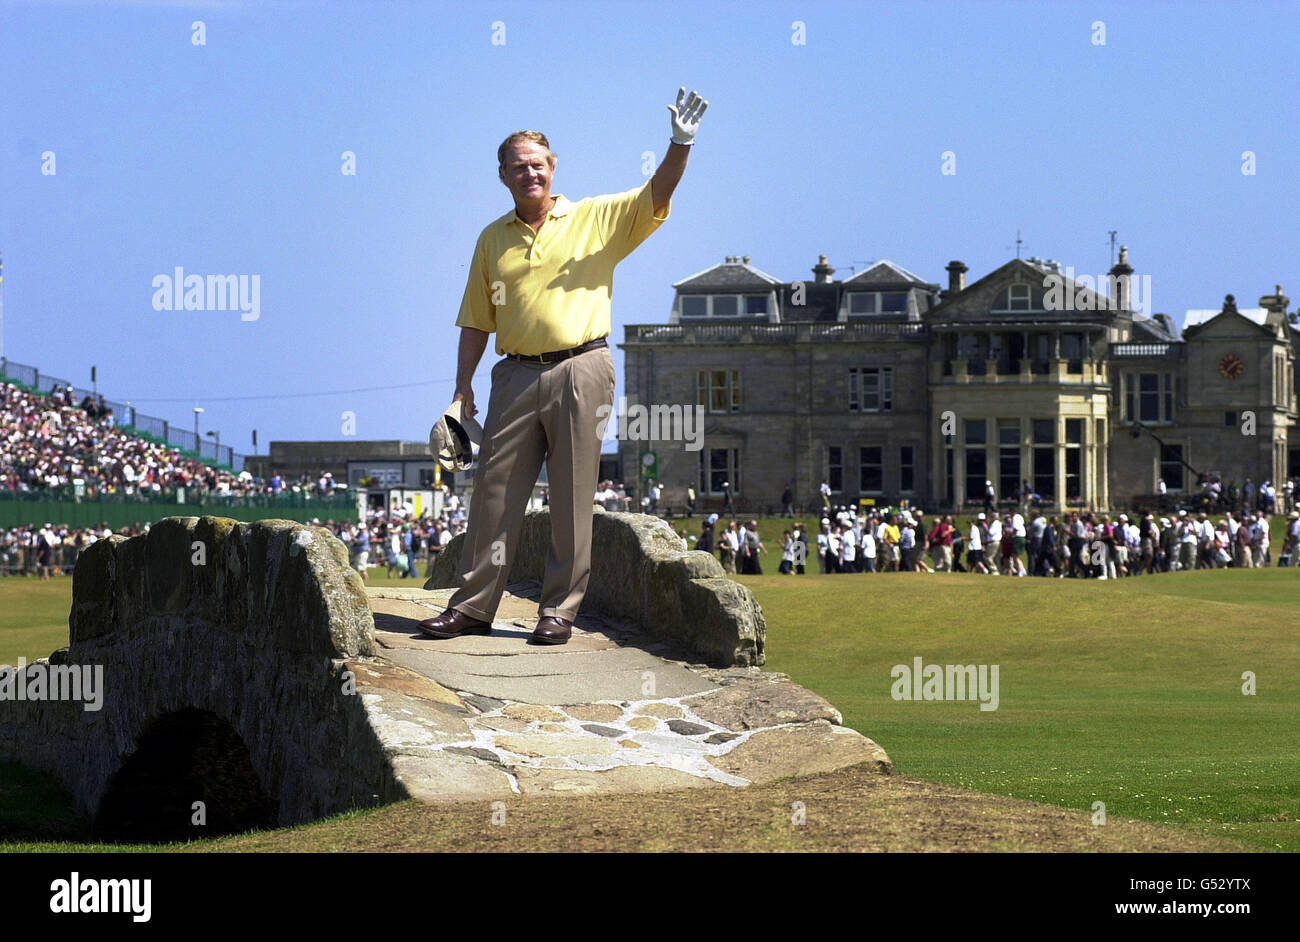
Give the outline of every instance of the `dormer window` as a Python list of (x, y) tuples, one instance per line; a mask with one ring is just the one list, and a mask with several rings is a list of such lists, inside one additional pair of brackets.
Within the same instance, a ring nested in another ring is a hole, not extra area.
[(907, 292), (870, 292), (856, 291), (848, 293), (848, 314), (853, 315), (869, 316), (871, 315), (907, 313)]
[(680, 308), (682, 317), (715, 317), (730, 318), (744, 316), (768, 316), (768, 295), (757, 295), (720, 294), (718, 295), (682, 295), (680, 299)]

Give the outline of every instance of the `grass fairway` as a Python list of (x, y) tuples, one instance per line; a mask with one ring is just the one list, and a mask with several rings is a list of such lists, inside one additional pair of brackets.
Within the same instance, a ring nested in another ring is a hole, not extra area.
[[(955, 574), (823, 575), (740, 577), (762, 603), (768, 626), (768, 666), (821, 693), (844, 712), (845, 722), (884, 745), (901, 774), (1085, 810), (1102, 800), (1107, 814), (1171, 824), (1240, 840), (1261, 849), (1300, 851), (1300, 642), (1300, 571), (1208, 571), (1111, 581), (995, 578)], [(1000, 705), (996, 711), (980, 711), (976, 702), (893, 701), (891, 669), (918, 656), (926, 663), (1000, 665)], [(1258, 695), (1242, 695), (1244, 671), (1257, 675)]]
[[(1271, 569), (1177, 574), (1109, 582), (915, 574), (738, 577), (762, 603), (768, 624), (768, 669), (783, 671), (826, 697), (843, 712), (846, 723), (883, 744), (901, 775), (1085, 812), (1101, 800), (1109, 817), (1176, 825), (1210, 839), (1224, 838), (1261, 850), (1300, 851), (1300, 641), (1300, 571)], [(862, 807), (861, 834), (880, 838), (846, 846), (832, 832), (800, 849), (1165, 849), (1146, 839), (1132, 843), (1115, 829), (1106, 845), (1094, 845), (1080, 832), (1061, 832), (1059, 841), (1040, 843), (993, 831), (962, 845), (886, 839), (885, 831), (900, 814), (931, 814), (926, 805), (890, 804), (877, 818), (862, 800), (862, 783), (831, 786), (824, 800), (845, 801), (838, 821), (846, 828), (851, 808)], [(71, 579), (0, 579), (0, 663), (40, 657), (66, 644)], [(921, 656), (925, 664), (999, 664), (999, 709), (981, 712), (976, 702), (910, 702), (891, 699), (891, 667)], [(1027, 811), (998, 799), (979, 813), (993, 820)], [(336, 824), (322, 823), (306, 845), (328, 846)], [(419, 587), (423, 581), (388, 579), (372, 568), (369, 583)], [(214, 849), (260, 849), (262, 838), (235, 839)], [(1242, 695), (1242, 672), (1257, 674), (1258, 695)], [(441, 812), (406, 809), (405, 804), (391, 813), (440, 819)], [(681, 811), (680, 796), (665, 805), (665, 821)], [(630, 822), (621, 847), (638, 846)], [(1188, 844), (1167, 849), (1201, 849), (1190, 832)], [(787, 849), (779, 842), (748, 849)], [(684, 832), (681, 847), (695, 846)]]

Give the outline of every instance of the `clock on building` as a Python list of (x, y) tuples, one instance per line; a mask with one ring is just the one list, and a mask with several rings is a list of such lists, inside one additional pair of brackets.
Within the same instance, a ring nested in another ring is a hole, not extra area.
[(1223, 357), (1218, 364), (1218, 370), (1220, 375), (1228, 379), (1234, 380), (1241, 376), (1244, 370), (1244, 364), (1240, 357), (1234, 354), (1230, 354)]

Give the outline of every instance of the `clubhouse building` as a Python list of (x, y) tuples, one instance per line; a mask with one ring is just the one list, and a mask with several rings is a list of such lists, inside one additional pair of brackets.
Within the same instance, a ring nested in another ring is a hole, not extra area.
[(1188, 312), (1181, 333), (1167, 314), (1138, 314), (1140, 284), (1123, 249), (1105, 277), (1076, 277), (1052, 260), (1014, 259), (969, 285), (961, 261), (948, 264), (946, 290), (887, 260), (840, 281), (822, 255), (809, 281), (785, 282), (736, 257), (677, 282), (668, 323), (625, 326), (623, 391), (629, 407), (674, 404), (703, 409), (703, 435), (692, 440), (619, 440), (619, 469), (625, 482), (643, 487), (648, 468), (679, 506), (686, 486), (694, 485), (703, 508), (721, 508), (725, 483), (741, 510), (777, 509), (788, 482), (800, 510), (818, 502), (822, 482), (829, 483), (834, 504), (919, 504), (924, 510), (964, 509), (983, 500), (987, 480), (1001, 499), (1032, 490), (1047, 508), (1119, 509), (1152, 499), (1162, 483), (1170, 495), (1195, 492), (1206, 473), (1239, 485), (1300, 476), (1300, 439), (1294, 443), (1298, 332), (1280, 286), (1252, 309), (1239, 309), (1230, 294), (1218, 310)]

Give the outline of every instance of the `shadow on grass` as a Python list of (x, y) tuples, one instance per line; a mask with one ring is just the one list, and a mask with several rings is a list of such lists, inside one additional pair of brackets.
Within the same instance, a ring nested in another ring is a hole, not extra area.
[(91, 832), (90, 823), (77, 814), (70, 794), (52, 776), (12, 762), (0, 761), (0, 841), (88, 841)]

